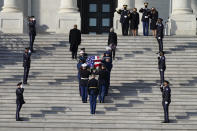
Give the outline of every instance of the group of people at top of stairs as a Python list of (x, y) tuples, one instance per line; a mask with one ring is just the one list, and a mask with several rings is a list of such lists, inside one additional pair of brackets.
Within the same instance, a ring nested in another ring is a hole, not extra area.
[[(78, 61), (77, 65), (79, 86), (79, 93), (81, 97), (83, 103), (87, 103), (88, 94), (89, 96), (91, 114), (95, 114), (97, 100), (97, 96), (99, 96), (99, 99), (98, 97), (100, 103), (104, 103), (105, 101), (105, 97), (106, 95), (107, 97), (110, 84), (110, 76), (113, 65), (112, 62), (115, 58), (115, 52), (117, 44), (117, 36), (112, 27), (110, 30), (107, 47), (106, 46), (106, 50), (102, 56), (90, 56), (85, 52), (85, 48), (80, 49), (80, 54), (77, 58), (78, 46), (80, 45), (81, 41), (81, 35), (80, 30), (77, 29), (77, 25), (74, 25), (74, 28), (70, 30), (69, 37), (70, 46), (70, 50), (72, 53), (72, 59), (77, 59)], [(98, 74), (98, 80), (96, 77)]]
[(17, 106), (16, 111), (16, 121), (20, 121), (23, 119), (20, 119), (19, 113), (21, 109), (23, 104), (25, 104), (25, 102), (23, 96), (24, 89), (24, 85), (27, 84), (28, 77), (31, 63), (31, 54), (34, 53), (33, 46), (36, 34), (36, 21), (34, 16), (30, 16), (32, 17), (28, 17), (29, 34), (30, 39), (29, 46), (28, 48), (25, 48), (25, 51), (23, 55), (23, 65), (24, 69), (23, 82), (19, 82), (17, 85), (16, 94), (16, 102)]

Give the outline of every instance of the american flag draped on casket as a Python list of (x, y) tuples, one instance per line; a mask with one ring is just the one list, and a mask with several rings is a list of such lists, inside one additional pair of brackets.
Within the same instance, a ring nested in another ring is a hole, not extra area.
[(101, 64), (101, 58), (98, 56), (89, 56), (86, 60), (86, 64), (91, 68), (96, 68), (100, 66)]

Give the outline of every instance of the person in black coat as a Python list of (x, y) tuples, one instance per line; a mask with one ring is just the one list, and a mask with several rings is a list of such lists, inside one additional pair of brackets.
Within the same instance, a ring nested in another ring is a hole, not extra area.
[(158, 58), (158, 67), (160, 74), (160, 82), (162, 88), (165, 78), (164, 77), (164, 73), (166, 69), (166, 66), (164, 53), (165, 52), (161, 51)]
[(121, 15), (120, 20), (120, 22), (122, 26), (122, 34), (123, 36), (127, 36), (128, 34), (129, 24), (129, 20), (130, 12), (131, 11), (127, 10), (127, 5), (123, 5), (123, 10), (121, 10), (121, 9), (116, 12)]
[(159, 46), (159, 51), (163, 51), (163, 41), (164, 35), (163, 30), (164, 32), (164, 27), (163, 22), (162, 24), (163, 19), (159, 18), (157, 22), (157, 31), (156, 38), (158, 42)]
[(110, 31), (108, 38), (108, 46), (111, 47), (112, 55), (113, 59), (115, 59), (115, 55), (117, 44), (117, 34), (115, 33), (113, 28), (111, 28)]
[(148, 9), (148, 2), (145, 2), (144, 4), (145, 8), (142, 8), (138, 11), (141, 13), (143, 13), (142, 19), (143, 25), (143, 32), (144, 36), (148, 36), (149, 34), (149, 21), (150, 9)]
[(94, 114), (95, 114), (96, 108), (97, 97), (99, 93), (98, 82), (99, 81), (95, 79), (95, 74), (92, 74), (92, 78), (93, 79), (89, 80), (88, 85), (88, 92), (89, 96), (90, 106), (91, 112), (89, 113)]
[(157, 24), (158, 16), (158, 12), (155, 8), (151, 8), (150, 19), (151, 19), (150, 28), (152, 30), (153, 36), (156, 36), (157, 29), (157, 25), (155, 24)]
[(27, 83), (29, 72), (31, 61), (31, 51), (28, 47), (27, 49), (26, 47), (25, 52), (23, 55), (23, 61), (24, 73), (23, 80), (23, 84), (27, 84)]
[(72, 59), (77, 59), (77, 55), (78, 47), (81, 43), (81, 31), (77, 29), (77, 25), (74, 25), (74, 29), (71, 29), (69, 35), (70, 50), (72, 53)]
[(36, 21), (34, 16), (32, 16), (29, 18), (28, 27), (29, 25), (29, 30), (30, 44), (29, 46), (32, 53), (33, 51), (34, 53), (33, 46), (36, 35)]
[(139, 13), (137, 12), (137, 8), (133, 8), (133, 11), (130, 15), (130, 28), (132, 32), (133, 37), (134, 36), (137, 36), (137, 32), (139, 23)]
[(169, 86), (169, 82), (167, 81), (164, 82), (164, 87), (160, 87), (160, 89), (162, 93), (162, 104), (164, 111), (164, 121), (161, 123), (169, 123), (170, 122), (169, 119), (169, 106), (171, 102), (171, 90)]
[(22, 121), (22, 119), (20, 119), (20, 115), (19, 114), (23, 104), (25, 104), (24, 98), (23, 95), (24, 89), (22, 83), (23, 82), (19, 82), (17, 85), (16, 94), (16, 106), (17, 104), (16, 111), (16, 121)]

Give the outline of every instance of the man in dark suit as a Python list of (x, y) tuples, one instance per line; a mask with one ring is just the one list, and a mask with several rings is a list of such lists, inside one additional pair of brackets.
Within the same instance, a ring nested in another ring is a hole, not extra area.
[(23, 82), (19, 82), (17, 85), (16, 94), (16, 106), (17, 104), (16, 113), (16, 121), (23, 121), (20, 119), (20, 115), (19, 114), (23, 104), (25, 104), (25, 103), (23, 95), (24, 89), (22, 83)]
[(122, 23), (122, 34), (123, 36), (127, 36), (128, 34), (129, 24), (129, 20), (130, 12), (131, 11), (127, 10), (127, 5), (123, 5), (123, 10), (121, 10), (121, 9), (116, 12), (121, 15), (120, 20), (121, 25)]
[(164, 53), (165, 52), (161, 51), (159, 56), (158, 59), (158, 67), (160, 74), (160, 80), (161, 88), (163, 86), (165, 78), (164, 77), (164, 73), (166, 69), (165, 58)]
[(28, 78), (29, 72), (31, 61), (31, 51), (28, 47), (27, 49), (26, 47), (25, 52), (23, 55), (23, 61), (24, 73), (23, 80), (23, 84), (27, 84), (27, 80)]
[(161, 123), (169, 123), (170, 122), (169, 119), (169, 106), (171, 102), (171, 90), (169, 86), (169, 82), (167, 81), (164, 82), (164, 87), (160, 87), (160, 89), (162, 93), (162, 104), (164, 111), (164, 121)]
[(117, 45), (117, 34), (115, 33), (113, 28), (111, 28), (110, 31), (108, 38), (108, 46), (110, 46), (112, 50), (112, 56), (114, 60), (115, 58), (115, 53)]
[(80, 46), (81, 40), (81, 34), (80, 30), (77, 29), (77, 25), (74, 25), (74, 29), (71, 29), (69, 35), (70, 50), (72, 53), (72, 59), (77, 59), (77, 54), (79, 44)]
[(159, 18), (157, 22), (157, 31), (156, 36), (159, 46), (159, 51), (163, 51), (163, 41), (164, 33), (163, 35), (164, 26), (162, 22), (164, 20), (161, 18)]
[(138, 11), (141, 13), (143, 13), (142, 19), (143, 25), (143, 32), (144, 36), (148, 36), (149, 34), (149, 16), (151, 11), (152, 10), (148, 9), (148, 2), (145, 2), (144, 4), (145, 8), (142, 8)]
[(31, 52), (34, 52), (33, 47), (34, 42), (36, 34), (36, 21), (34, 16), (31, 16), (29, 19), (28, 25), (29, 27), (29, 31), (30, 43), (30, 47), (29, 45)]

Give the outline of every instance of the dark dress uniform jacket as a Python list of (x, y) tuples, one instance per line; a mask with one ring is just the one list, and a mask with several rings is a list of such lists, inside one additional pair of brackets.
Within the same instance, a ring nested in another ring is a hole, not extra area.
[(165, 57), (166, 56), (160, 56), (162, 57), (158, 57), (158, 67), (159, 69), (163, 69), (165, 71), (166, 70)]
[(159, 38), (157, 37), (161, 37), (161, 40), (164, 36), (163, 32), (164, 28), (164, 25), (162, 24), (157, 24), (157, 33), (156, 37)]
[(130, 28), (133, 29), (138, 29), (139, 21), (139, 13), (135, 12), (132, 12), (130, 16)]
[(32, 21), (30, 21), (29, 24), (29, 35), (33, 35), (36, 36), (36, 26), (35, 28), (36, 24), (36, 20)]
[(98, 77), (99, 82), (99, 86), (104, 85), (107, 83), (109, 72), (106, 70), (101, 70), (95, 74), (99, 75), (99, 79)]
[[(96, 97), (99, 93), (98, 83), (98, 79), (97, 81), (94, 77), (93, 79), (89, 80), (88, 85), (88, 94), (91, 95), (96, 95)], [(93, 87), (95, 88), (92, 88)]]
[(158, 12), (156, 10), (155, 13), (152, 13), (151, 11), (150, 16), (151, 21), (150, 25), (150, 29), (154, 30), (157, 29), (157, 25), (156, 25), (158, 18)]
[(113, 44), (116, 46), (117, 46), (117, 34), (114, 32), (110, 32), (108, 38), (108, 45)]
[(70, 50), (73, 51), (75, 51), (77, 49), (81, 42), (81, 34), (80, 30), (76, 29), (71, 29), (69, 35)]
[[(144, 8), (140, 9), (139, 12), (142, 13), (143, 13), (142, 19), (140, 19), (144, 22), (149, 22), (149, 18), (150, 12), (151, 10), (147, 8), (142, 9)], [(144, 18), (147, 16), (148, 16), (148, 18)]]
[(171, 90), (169, 86), (168, 86), (164, 88), (160, 88), (162, 93), (163, 102), (167, 101), (170, 105), (171, 101)]
[(17, 96), (16, 100), (16, 104), (24, 104), (25, 103), (23, 95), (24, 89), (25, 88), (17, 88), (16, 91), (16, 98)]
[[(89, 78), (89, 77), (91, 74), (91, 72), (87, 70), (80, 70), (80, 77), (83, 78)], [(88, 80), (85, 80), (81, 79), (80, 81), (80, 85), (83, 86), (87, 86), (88, 82)]]
[(119, 10), (118, 13), (121, 14), (120, 21), (120, 23), (125, 24), (129, 24), (129, 14), (130, 14), (129, 10)]
[(23, 67), (31, 68), (30, 67), (31, 61), (31, 57), (30, 59), (31, 54), (29, 53), (24, 53), (23, 56)]

